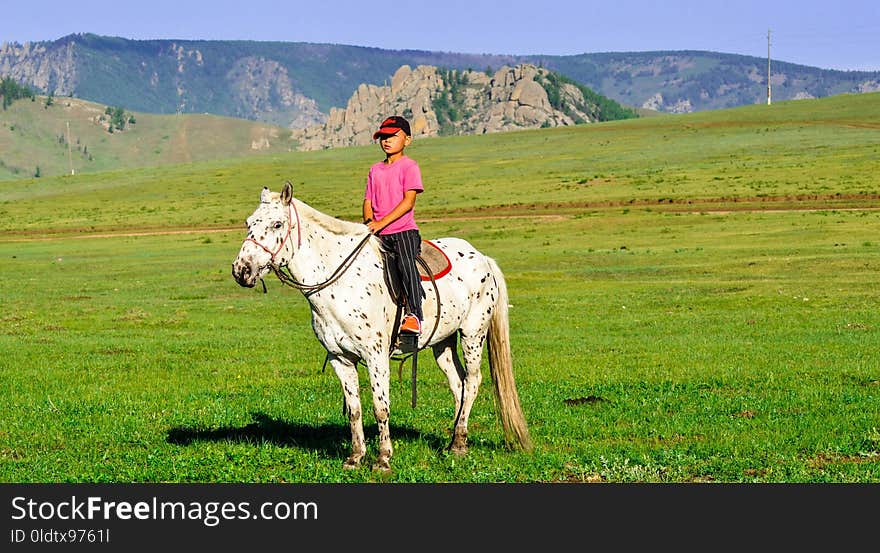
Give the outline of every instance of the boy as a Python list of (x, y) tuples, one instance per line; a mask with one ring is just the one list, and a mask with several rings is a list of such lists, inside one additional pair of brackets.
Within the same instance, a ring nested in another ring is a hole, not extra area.
[(421, 236), (414, 218), (414, 207), (417, 194), (424, 191), (419, 166), (415, 161), (404, 154), (404, 150), (412, 141), (409, 122), (401, 116), (392, 116), (385, 119), (373, 136), (386, 156), (385, 160), (372, 165), (368, 174), (363, 205), (363, 220), (372, 233), (378, 233), (386, 249), (394, 253), (396, 267), (401, 277), (406, 314), (399, 331), (419, 335), (421, 331), (423, 290), (415, 262), (416, 256), (420, 254)]

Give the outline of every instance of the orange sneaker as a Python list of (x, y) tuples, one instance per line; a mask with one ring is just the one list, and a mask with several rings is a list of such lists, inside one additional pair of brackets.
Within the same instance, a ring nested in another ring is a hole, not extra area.
[(401, 332), (419, 335), (421, 334), (421, 324), (419, 320), (416, 316), (412, 315), (407, 315), (404, 319), (402, 323), (400, 328), (400, 332)]

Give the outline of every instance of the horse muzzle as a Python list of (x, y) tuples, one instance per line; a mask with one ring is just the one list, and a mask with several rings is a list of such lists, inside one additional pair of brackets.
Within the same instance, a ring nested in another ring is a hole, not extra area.
[(232, 276), (240, 286), (250, 288), (254, 287), (258, 279), (266, 273), (266, 268), (256, 268), (253, 263), (240, 259), (236, 259), (232, 265)]

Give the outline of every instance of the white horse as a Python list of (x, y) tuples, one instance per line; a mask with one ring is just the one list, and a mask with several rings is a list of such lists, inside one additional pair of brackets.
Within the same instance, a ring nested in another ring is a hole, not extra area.
[[(366, 453), (357, 367), (362, 360), (368, 371), (379, 434), (379, 454), (374, 469), (388, 472), (393, 451), (389, 428), (390, 402), (390, 373), (389, 362), (396, 307), (384, 280), (381, 241), (362, 224), (343, 221), (322, 213), (293, 197), (292, 186), (287, 182), (279, 195), (263, 188), (259, 206), (247, 220), (247, 236), (232, 266), (232, 275), (241, 286), (250, 287), (272, 270), (281, 280), (302, 290), (310, 305), (314, 332), (328, 353), (328, 359), (342, 386), (351, 432), (351, 453), (344, 463), (344, 468), (357, 468)], [(468, 418), (482, 379), (480, 367), (484, 341), (488, 338), (489, 366), (506, 441), (527, 451), (532, 447), (514, 381), (509, 343), (508, 298), (505, 280), (496, 262), (462, 239), (444, 238), (431, 241), (442, 249), (453, 264), (449, 273), (435, 281), (437, 292), (429, 282), (423, 306), (425, 320), (418, 348), (431, 346), (438, 366), (444, 371), (455, 401), (456, 416), (450, 448), (456, 454), (466, 454)], [(459, 360), (456, 341), (460, 341), (464, 364)]]

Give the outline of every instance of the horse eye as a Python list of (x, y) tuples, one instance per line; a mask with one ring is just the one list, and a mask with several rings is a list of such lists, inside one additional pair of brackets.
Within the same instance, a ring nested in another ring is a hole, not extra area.
[(277, 230), (282, 228), (282, 222), (279, 221), (274, 223), (273, 227)]

